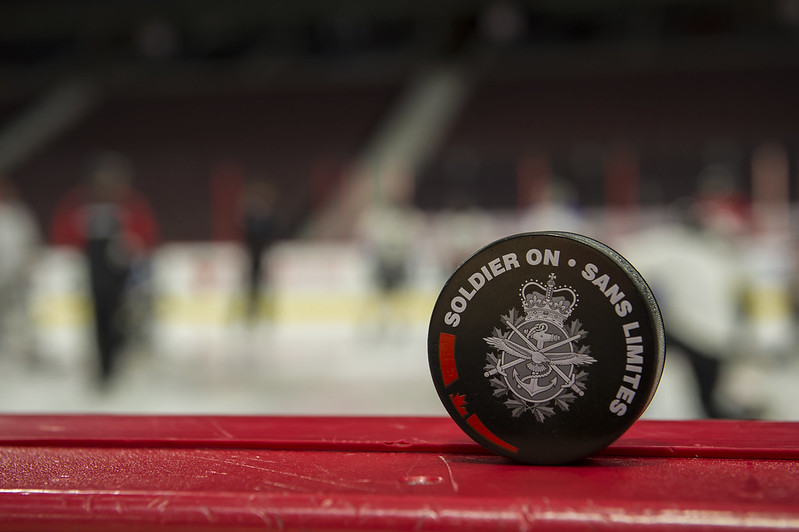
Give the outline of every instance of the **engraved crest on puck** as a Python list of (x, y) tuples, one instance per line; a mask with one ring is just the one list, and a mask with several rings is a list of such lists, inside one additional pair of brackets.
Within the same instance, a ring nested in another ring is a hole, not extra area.
[(489, 378), (496, 396), (508, 396), (504, 403), (512, 412), (514, 418), (526, 412), (532, 414), (539, 423), (555, 414), (557, 409), (568, 411), (570, 403), (584, 394), (588, 373), (580, 368), (597, 362), (590, 354), (590, 345), (580, 343), (588, 334), (577, 318), (567, 324), (565, 320), (571, 315), (578, 300), (576, 292), (570, 287), (555, 287), (556, 274), (551, 273), (545, 286), (534, 280), (525, 283), (520, 292), (524, 311), (521, 315), (515, 307), (500, 318), (505, 327), (493, 329), (493, 335), (484, 339), (493, 350), (488, 352), (484, 375)]

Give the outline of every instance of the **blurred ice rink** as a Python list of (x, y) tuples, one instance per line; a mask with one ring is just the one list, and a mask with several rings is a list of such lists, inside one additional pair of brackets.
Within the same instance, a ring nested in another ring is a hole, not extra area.
[[(94, 360), (83, 258), (72, 251), (51, 247), (41, 254), (33, 272), (29, 318), (17, 318), (17, 324), (29, 323), (32, 329), (5, 327), (3, 356), (0, 360), (0, 410), (7, 412), (52, 412), (405, 415), (445, 415), (429, 376), (426, 341), (428, 321), (436, 296), (448, 274), (440, 263), (444, 245), (436, 220), (427, 220), (428, 233), (419, 236), (412, 263), (412, 283), (393, 302), (380, 299), (371, 287), (368, 258), (359, 243), (301, 240), (281, 242), (270, 254), (268, 262), (272, 286), (263, 300), (260, 318), (250, 323), (245, 319), (242, 286), (243, 250), (235, 244), (170, 244), (159, 248), (128, 305), (135, 326), (117, 374), (107, 386), (99, 387), (94, 378)], [(723, 373), (719, 392), (768, 419), (799, 420), (799, 391), (792, 384), (799, 372), (795, 357), (768, 351), (731, 356)], [(646, 414), (649, 418), (678, 419), (701, 417), (694, 377), (683, 355), (671, 351), (657, 395)], [(513, 230), (513, 217), (501, 218), (483, 234), (474, 236), (474, 248)]]

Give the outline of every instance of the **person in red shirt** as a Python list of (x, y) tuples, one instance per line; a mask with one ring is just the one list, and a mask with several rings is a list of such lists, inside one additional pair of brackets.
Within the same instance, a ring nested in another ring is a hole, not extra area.
[(145, 259), (158, 240), (158, 232), (156, 222), (148, 202), (131, 188), (132, 169), (127, 159), (116, 153), (105, 153), (95, 159), (89, 169), (86, 184), (69, 192), (59, 204), (54, 215), (50, 234), (53, 245), (70, 246), (82, 250), (87, 260), (94, 315), (95, 335), (99, 360), (100, 383), (107, 383), (113, 372), (116, 360), (126, 338), (126, 325), (123, 319), (122, 310), (131, 274)]

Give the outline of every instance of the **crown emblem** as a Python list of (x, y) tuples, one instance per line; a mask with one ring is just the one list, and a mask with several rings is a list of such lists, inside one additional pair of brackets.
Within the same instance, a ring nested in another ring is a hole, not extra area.
[(520, 290), (524, 311), (528, 319), (543, 320), (562, 326), (564, 321), (570, 316), (578, 300), (578, 295), (570, 288), (565, 286), (555, 287), (556, 274), (551, 273), (545, 286), (536, 281), (528, 281)]

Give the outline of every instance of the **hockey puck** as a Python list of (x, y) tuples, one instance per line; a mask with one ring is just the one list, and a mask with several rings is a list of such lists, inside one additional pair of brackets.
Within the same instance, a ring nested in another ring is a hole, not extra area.
[(571, 233), (543, 232), (520, 234), (499, 240), (477, 251), (457, 269), (444, 286), (433, 309), (428, 336), (428, 353), (431, 373), (437, 392), (449, 415), (472, 439), (495, 453), (529, 464), (564, 464), (590, 455), (616, 441), (642, 414), (656, 391), (666, 357), (662, 318), (651, 289), (630, 263), (610, 247), (587, 237)]

